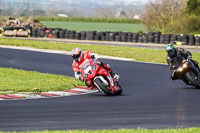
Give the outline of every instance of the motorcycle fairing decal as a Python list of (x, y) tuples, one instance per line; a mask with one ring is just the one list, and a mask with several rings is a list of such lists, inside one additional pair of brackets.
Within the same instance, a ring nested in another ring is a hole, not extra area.
[(96, 65), (92, 65), (92, 69), (96, 71), (97, 70), (97, 66)]
[(79, 67), (81, 70), (85, 64), (86, 66), (86, 63), (89, 61), (87, 60), (86, 60), (80, 64)]

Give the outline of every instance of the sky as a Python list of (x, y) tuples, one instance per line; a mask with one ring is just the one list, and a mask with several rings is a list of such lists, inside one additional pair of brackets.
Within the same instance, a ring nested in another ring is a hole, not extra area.
[[(81, 3), (92, 3), (101, 5), (102, 4), (112, 5), (116, 4), (121, 5), (119, 4), (128, 5), (135, 5), (142, 4), (146, 4), (150, 1), (152, 0), (27, 0), (30, 2), (39, 2), (37, 1), (44, 2), (62, 2), (74, 4)], [(13, 0), (13, 1), (18, 2), (22, 2), (20, 1), (24, 2), (26, 0)], [(1, 1), (8, 1), (6, 0), (0, 0)], [(12, 1), (12, 0), (9, 0), (11, 1)]]

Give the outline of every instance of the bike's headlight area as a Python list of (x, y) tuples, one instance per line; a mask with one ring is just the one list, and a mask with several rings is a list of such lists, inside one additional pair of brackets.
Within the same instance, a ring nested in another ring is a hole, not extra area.
[(178, 69), (179, 72), (182, 72), (183, 70), (182, 66), (181, 68), (180, 66)]
[(183, 68), (187, 68), (188, 64), (184, 63), (186, 64), (183, 64)]
[(188, 63), (184, 63), (181, 68), (180, 66), (178, 69), (179, 72), (181, 72), (186, 68), (188, 67)]

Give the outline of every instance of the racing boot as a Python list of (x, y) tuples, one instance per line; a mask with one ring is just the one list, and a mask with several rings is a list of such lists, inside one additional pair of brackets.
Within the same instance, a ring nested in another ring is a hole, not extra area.
[(109, 64), (104, 64), (106, 63), (101, 62), (100, 66), (101, 66), (107, 70), (108, 70), (112, 77), (116, 79), (118, 82), (118, 80), (120, 76), (114, 73), (113, 73), (112, 69)]
[(112, 77), (118, 81), (118, 80), (120, 77), (120, 76), (114, 73), (113, 72), (112, 70), (110, 73)]

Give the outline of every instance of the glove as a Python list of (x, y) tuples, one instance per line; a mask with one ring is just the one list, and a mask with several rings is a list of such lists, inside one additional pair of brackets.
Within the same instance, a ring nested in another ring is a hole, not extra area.
[(97, 64), (101, 65), (102, 61), (101, 63), (101, 60), (97, 59), (96, 62)]
[(75, 78), (79, 79), (80, 75), (75, 73)]
[(177, 70), (177, 66), (173, 65), (172, 67), (171, 65), (171, 70), (174, 71), (175, 71), (176, 68)]
[(188, 57), (187, 62), (191, 61), (191, 58), (189, 58)]

